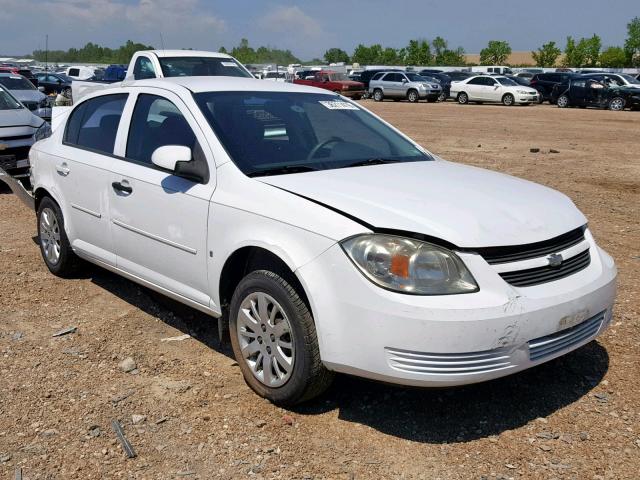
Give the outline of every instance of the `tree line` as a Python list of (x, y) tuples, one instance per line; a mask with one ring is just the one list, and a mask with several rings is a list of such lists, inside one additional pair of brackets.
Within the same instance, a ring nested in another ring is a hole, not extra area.
[[(326, 51), (323, 59), (313, 59), (308, 62), (303, 62), (290, 51), (263, 46), (254, 49), (246, 38), (228, 52), (225, 47), (220, 47), (220, 52), (229, 53), (245, 64), (259, 64), (272, 63), (283, 65), (298, 63), (358, 63), (362, 65), (417, 65), (465, 66), (465, 51), (462, 47), (451, 48), (445, 39), (439, 36), (431, 41), (424, 39), (410, 40), (407, 46), (400, 48), (384, 47), (380, 44), (367, 45), (358, 44), (351, 55), (341, 48), (331, 48)], [(531, 53), (535, 64), (540, 67), (552, 67), (559, 64), (568, 67), (608, 67), (612, 68), (633, 67), (640, 67), (640, 17), (634, 17), (627, 26), (627, 37), (623, 46), (609, 46), (603, 49), (601, 38), (596, 34), (588, 38), (579, 38), (568, 37), (563, 50), (553, 41), (547, 42)], [(140, 50), (153, 49), (153, 47), (128, 40), (124, 45), (114, 49), (90, 43), (81, 48), (71, 48), (67, 51), (59, 50), (51, 50), (46, 54), (44, 50), (33, 51), (33, 58), (42, 62), (47, 56), (50, 63), (120, 63), (127, 64), (134, 53)], [(480, 51), (480, 63), (484, 65), (502, 65), (507, 63), (512, 51), (508, 41), (492, 40)]]

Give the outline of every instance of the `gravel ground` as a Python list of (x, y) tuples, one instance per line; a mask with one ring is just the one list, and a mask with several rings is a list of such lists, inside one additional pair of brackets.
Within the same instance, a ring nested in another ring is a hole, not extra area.
[[(599, 339), (565, 357), (512, 377), (464, 388), (432, 390), (404, 389), (341, 376), (322, 398), (292, 410), (279, 409), (255, 396), (245, 385), (228, 346), (218, 346), (216, 321), (93, 266), (77, 279), (61, 280), (48, 273), (38, 253), (34, 215), (5, 190), (0, 190), (0, 478), (12, 478), (18, 468), (26, 479), (159, 478), (292, 478), (370, 479), (385, 478), (464, 479), (529, 478), (588, 479), (637, 479), (640, 471), (640, 325), (638, 295), (640, 291), (640, 162), (637, 151), (640, 113), (558, 109), (550, 106), (513, 107), (442, 104), (373, 103), (367, 100), (364, 104), (444, 158), (513, 174), (551, 186), (569, 195), (590, 219), (590, 226), (599, 243), (615, 257), (619, 270), (619, 292), (612, 327)], [(117, 418), (138, 456), (128, 460), (117, 441), (110, 422)], [(52, 337), (67, 327), (77, 327), (73, 333)]]

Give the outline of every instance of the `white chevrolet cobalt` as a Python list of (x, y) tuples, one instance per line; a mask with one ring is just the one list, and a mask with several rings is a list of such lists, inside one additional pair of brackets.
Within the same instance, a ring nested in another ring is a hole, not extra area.
[(616, 287), (616, 270), (612, 258), (596, 245), (585, 218), (566, 195), (528, 181), (440, 159), (356, 103), (326, 90), (291, 84), (219, 77), (188, 77), (144, 81), (101, 91), (78, 102), (50, 137), (35, 144), (31, 157), (40, 246), (45, 263), (54, 275), (69, 276), (82, 258), (228, 322), (233, 350), (248, 385), (259, 394), (280, 405), (294, 404), (316, 396), (328, 386), (335, 371), (406, 385), (445, 386), (466, 384), (508, 375), (553, 359), (590, 342), (610, 324)]

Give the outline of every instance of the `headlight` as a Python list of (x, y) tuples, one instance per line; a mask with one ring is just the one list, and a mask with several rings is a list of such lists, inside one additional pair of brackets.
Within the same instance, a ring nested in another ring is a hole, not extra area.
[(534, 93), (534, 92), (522, 90), (517, 90), (517, 93), (523, 95), (533, 95)]
[(36, 142), (40, 140), (42, 140), (51, 136), (52, 131), (50, 126), (48, 122), (43, 122), (43, 123), (34, 134), (34, 141)]
[(426, 86), (423, 84), (419, 84), (418, 87), (420, 89), (426, 89)]
[(370, 280), (381, 287), (403, 293), (421, 295), (441, 295), (469, 293), (479, 291), (478, 285), (471, 274), (456, 254), (449, 250), (423, 241), (398, 236), (382, 234), (367, 234), (350, 238), (342, 242), (341, 246), (360, 271)]

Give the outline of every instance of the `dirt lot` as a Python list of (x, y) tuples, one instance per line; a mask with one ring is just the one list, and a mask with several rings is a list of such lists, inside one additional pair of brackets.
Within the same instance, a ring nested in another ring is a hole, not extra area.
[[(314, 478), (355, 479), (399, 478), (452, 479), (511, 478), (638, 479), (640, 467), (640, 200), (639, 113), (559, 109), (547, 106), (513, 107), (440, 104), (372, 103), (365, 104), (444, 158), (513, 174), (551, 186), (569, 195), (584, 212), (599, 243), (615, 257), (619, 270), (619, 293), (612, 327), (597, 341), (557, 361), (499, 381), (457, 389), (408, 390), (341, 376), (323, 398), (288, 412), (259, 399), (245, 385), (228, 347), (218, 347), (216, 322), (102, 270), (90, 267), (82, 278), (62, 281), (49, 274), (39, 256), (34, 215), (4, 189), (0, 200), (0, 478), (12, 478), (18, 466), (26, 479), (154, 478)], [(138, 456), (128, 460), (117, 442), (109, 422), (119, 419)], [(123, 373), (118, 363), (131, 356), (137, 365), (133, 373)], [(52, 334), (73, 325), (77, 333), (53, 338)], [(162, 341), (186, 333), (193, 337), (182, 341)]]

